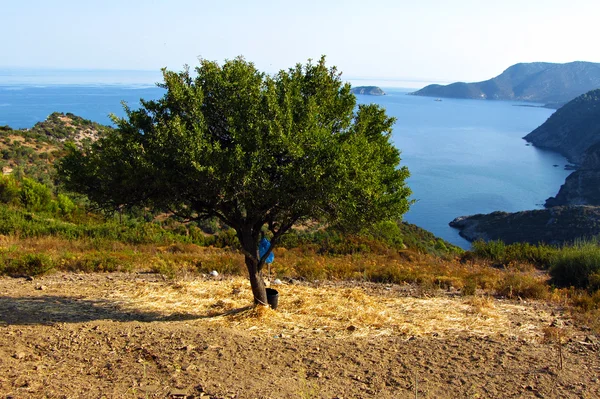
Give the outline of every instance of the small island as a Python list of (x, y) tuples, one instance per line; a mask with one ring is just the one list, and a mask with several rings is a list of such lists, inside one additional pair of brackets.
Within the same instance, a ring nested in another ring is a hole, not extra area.
[(379, 96), (386, 95), (386, 93), (380, 88), (376, 86), (359, 86), (357, 87), (353, 87), (351, 90), (352, 93), (356, 95), (368, 95)]

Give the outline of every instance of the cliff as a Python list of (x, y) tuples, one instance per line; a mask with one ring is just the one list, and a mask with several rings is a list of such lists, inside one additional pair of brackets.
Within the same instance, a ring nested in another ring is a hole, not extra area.
[(600, 88), (600, 63), (578, 62), (562, 64), (537, 62), (515, 64), (496, 77), (482, 82), (468, 83), (459, 82), (448, 85), (430, 85), (411, 94), (425, 96), (476, 99), (511, 100), (518, 101), (529, 101), (547, 104), (551, 107), (557, 107), (584, 93), (594, 89)]
[(501, 240), (508, 244), (518, 242), (557, 244), (569, 243), (579, 239), (588, 238), (600, 234), (600, 207), (584, 206), (568, 206), (566, 207), (555, 207), (547, 209), (525, 211), (513, 213), (501, 212), (494, 212), (490, 214), (481, 214), (456, 218), (449, 225), (460, 230), (460, 235), (470, 241), (481, 240)]
[(356, 94), (361, 95), (370, 95), (381, 96), (386, 94), (382, 89), (376, 86), (360, 86), (356, 87), (353, 87), (351, 90), (352, 93), (356, 95)]
[(588, 148), (584, 156), (584, 161), (580, 168), (568, 176), (566, 180), (555, 197), (551, 197), (546, 200), (545, 205), (547, 207), (567, 205), (593, 205), (600, 206), (600, 143)]
[(587, 150), (596, 144), (600, 143), (600, 88), (588, 92), (574, 99), (555, 112), (546, 122), (524, 137), (524, 139), (536, 146), (556, 151), (562, 154), (572, 162), (578, 164), (584, 164)]

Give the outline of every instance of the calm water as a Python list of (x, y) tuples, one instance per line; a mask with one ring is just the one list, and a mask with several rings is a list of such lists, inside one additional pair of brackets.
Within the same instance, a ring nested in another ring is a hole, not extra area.
[(131, 108), (138, 108), (140, 97), (147, 100), (156, 99), (162, 96), (163, 90), (153, 86), (143, 85), (137, 86), (111, 85), (91, 86), (69, 85), (31, 86), (30, 85), (0, 86), (0, 125), (8, 125), (14, 128), (30, 128), (36, 123), (46, 119), (48, 115), (54, 112), (70, 112), (79, 116), (104, 124), (112, 124), (109, 114), (112, 113), (121, 117), (126, 116), (121, 105), (121, 101), (126, 101)]
[[(466, 248), (470, 245), (447, 223), (457, 216), (491, 212), (496, 210), (515, 211), (538, 208), (548, 196), (555, 195), (569, 172), (561, 169), (567, 162), (562, 156), (528, 146), (521, 138), (546, 120), (553, 111), (548, 109), (513, 106), (517, 103), (487, 101), (443, 99), (440, 103), (428, 97), (407, 96), (405, 91), (398, 89), (386, 89), (388, 95), (382, 97), (358, 96), (359, 102), (375, 102), (385, 107), (388, 113), (398, 119), (394, 132), (394, 142), (402, 151), (402, 163), (409, 167), (412, 175), (408, 183), (417, 202), (405, 216), (405, 220), (418, 225), (451, 242)], [(33, 86), (30, 82), (16, 83), (5, 79), (0, 88), (0, 125), (8, 125), (14, 128), (27, 128), (44, 119), (52, 112), (69, 112), (105, 124), (110, 124), (109, 113), (124, 116), (120, 102), (125, 101), (133, 108), (138, 106), (140, 98), (155, 99), (163, 95), (161, 89), (147, 85), (61, 85)]]
[(398, 118), (393, 134), (394, 142), (402, 151), (403, 164), (409, 167), (411, 177), (408, 182), (417, 201), (404, 219), (409, 222), (416, 224), (457, 245), (468, 248), (470, 244), (458, 235), (457, 231), (448, 226), (448, 222), (458, 216), (492, 212), (498, 210), (511, 212), (539, 208), (548, 197), (555, 195), (569, 173), (562, 168), (567, 162), (565, 158), (558, 154), (528, 146), (522, 137), (544, 122), (554, 111), (550, 109), (514, 106), (521, 103), (490, 101), (447, 99), (436, 101), (432, 98), (406, 95), (406, 91), (395, 89), (386, 89), (387, 96), (379, 97), (358, 96), (359, 102), (374, 102), (386, 107), (388, 114)]

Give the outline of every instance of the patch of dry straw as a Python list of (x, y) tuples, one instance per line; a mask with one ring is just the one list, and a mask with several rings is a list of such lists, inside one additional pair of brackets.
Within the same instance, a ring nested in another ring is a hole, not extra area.
[[(252, 295), (249, 282), (241, 277), (223, 280), (184, 280), (173, 282), (154, 282), (140, 281), (119, 287), (108, 294), (123, 310), (151, 312), (175, 319), (181, 317), (192, 323), (209, 323), (226, 327), (275, 334), (281, 334), (301, 337), (316, 334), (337, 338), (352, 336), (400, 335), (417, 336), (432, 335), (446, 336), (464, 333), (481, 336), (491, 336), (501, 334), (532, 340), (542, 335), (541, 327), (526, 320), (534, 320), (534, 310), (523, 306), (487, 298), (452, 298), (443, 296), (428, 298), (381, 296), (367, 293), (360, 288), (329, 288), (323, 289), (301, 285), (281, 285), (276, 287), (279, 292), (279, 308), (275, 311), (262, 306), (250, 307)], [(511, 320), (511, 316), (525, 321), (516, 326)]]

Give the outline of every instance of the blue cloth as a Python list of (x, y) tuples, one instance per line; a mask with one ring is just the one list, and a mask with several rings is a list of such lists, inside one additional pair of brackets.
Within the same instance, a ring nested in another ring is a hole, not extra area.
[[(259, 243), (259, 254), (260, 258), (261, 258), (266, 254), (269, 249), (271, 244), (269, 240), (263, 237)], [(264, 262), (268, 264), (272, 263), (274, 259), (274, 255), (272, 251)]]

